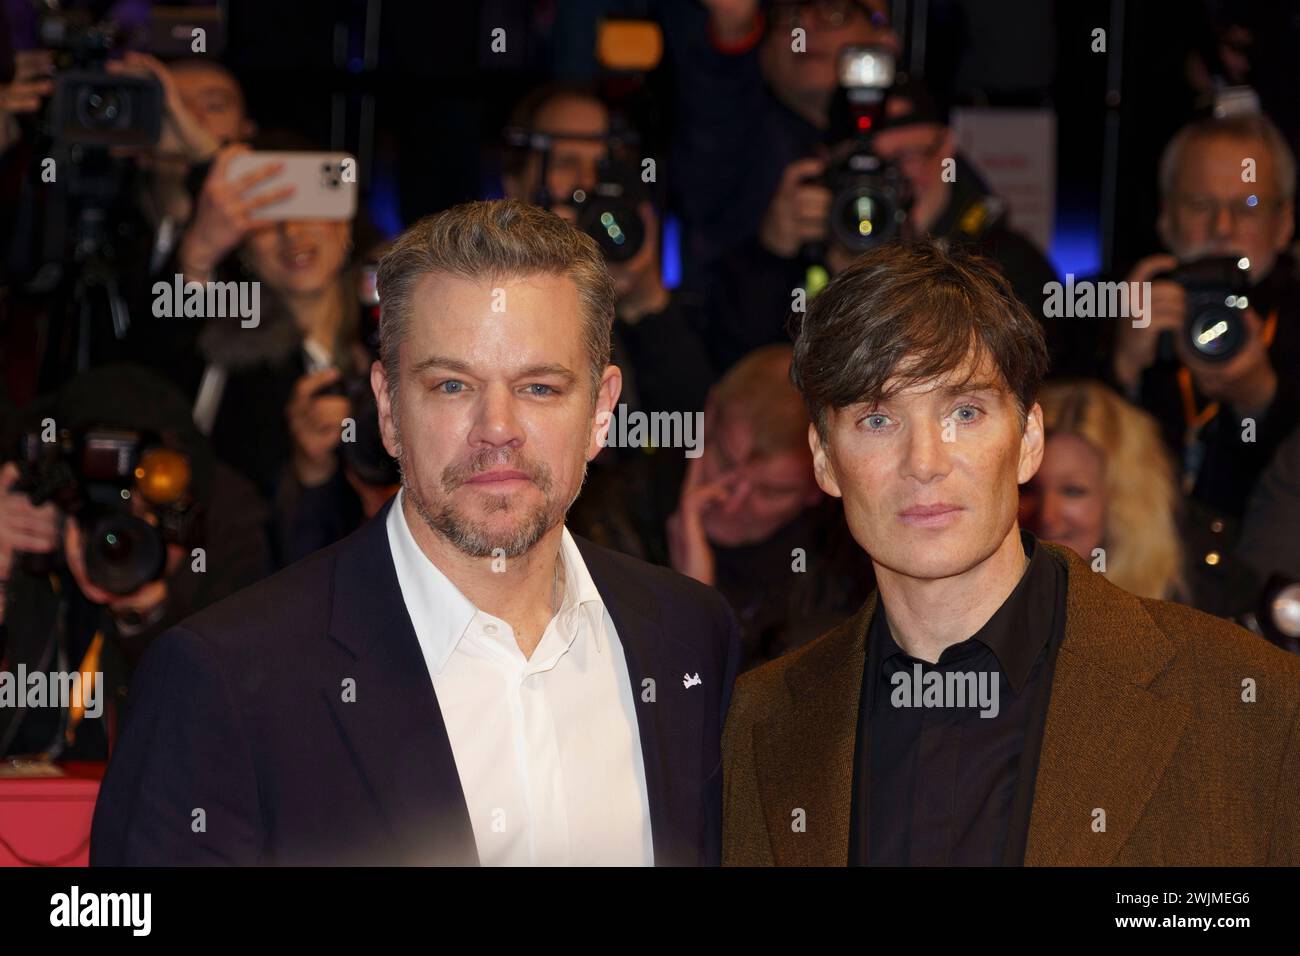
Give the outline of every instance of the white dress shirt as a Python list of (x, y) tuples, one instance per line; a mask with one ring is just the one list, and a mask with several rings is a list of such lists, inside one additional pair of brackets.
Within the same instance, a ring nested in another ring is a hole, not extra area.
[(485, 865), (653, 865), (653, 851), (646, 781), (631, 681), (617, 632), (568, 529), (563, 529), (560, 554), (564, 564), (565, 585), (562, 603), (529, 660), (520, 650), (508, 623), (476, 608), (424, 554), (410, 532), (400, 491), (387, 517), (387, 532), (400, 588), (434, 686), (469, 811), (480, 861)]

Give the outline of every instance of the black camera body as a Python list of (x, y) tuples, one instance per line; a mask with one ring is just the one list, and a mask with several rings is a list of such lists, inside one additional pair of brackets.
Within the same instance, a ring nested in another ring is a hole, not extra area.
[(608, 263), (624, 263), (635, 257), (644, 246), (646, 230), (639, 206), (650, 199), (650, 192), (634, 167), (626, 158), (626, 149), (638, 140), (617, 113), (611, 119), (611, 133), (606, 137), (587, 136), (566, 138), (579, 138), (601, 142), (607, 151), (597, 164), (597, 181), (590, 189), (578, 188), (570, 195), (553, 196), (547, 185), (554, 136), (548, 133), (516, 128), (506, 129), (504, 136), (507, 146), (515, 150), (527, 150), (540, 156), (540, 169), (533, 202), (546, 209), (558, 204), (570, 207), (576, 214), (575, 227), (595, 239)]
[(619, 263), (628, 261), (638, 254), (644, 246), (646, 231), (639, 207), (648, 197), (634, 169), (612, 155), (601, 160), (597, 167), (598, 182), (591, 190), (577, 189), (567, 201), (577, 212), (576, 227), (596, 240), (608, 262)]
[(156, 144), (161, 128), (162, 90), (154, 77), (111, 76), (105, 73), (88, 70), (59, 73), (57, 78), (48, 121), (54, 141), (70, 145), (143, 147)]
[(828, 225), (830, 233), (836, 242), (852, 253), (860, 253), (878, 244), (898, 237), (912, 205), (912, 190), (909, 182), (898, 167), (877, 156), (866, 141), (852, 140), (844, 155), (827, 170), (823, 181), (832, 194)]
[(346, 398), (350, 406), (350, 415), (355, 423), (355, 440), (341, 443), (339, 447), (340, 460), (365, 484), (380, 487), (395, 485), (400, 482), (400, 474), (396, 463), (384, 446), (378, 420), (378, 410), (368, 374), (357, 374), (342, 377), (333, 383), (322, 386), (313, 392), (313, 397), (333, 395)]
[[(54, 441), (42, 441), (40, 432), (31, 431), (20, 437), (17, 486), (36, 506), (50, 501), (80, 524), (84, 546), (83, 559), (88, 577), (97, 586), (113, 594), (129, 594), (165, 574), (167, 544), (192, 545), (200, 541), (201, 509), (193, 497), (188, 456), (165, 445), (157, 434), (108, 426), (93, 426), (82, 429), (58, 431)], [(24, 567), (30, 574), (50, 571), (46, 555), (24, 555)], [(137, 499), (146, 505), (142, 518)]]
[[(1249, 337), (1243, 313), (1249, 304), (1249, 262), (1244, 256), (1231, 255), (1205, 258), (1180, 265), (1174, 269), (1153, 277), (1153, 281), (1160, 280), (1176, 282), (1185, 289), (1187, 301), (1186, 317), (1181, 335), (1191, 354), (1208, 363), (1227, 362), (1240, 352)], [(1176, 356), (1171, 339), (1172, 333), (1162, 332), (1157, 357), (1163, 361), (1172, 361)]]
[[(312, 396), (337, 395), (348, 399), (356, 429), (355, 441), (342, 443), (340, 447), (340, 459), (365, 484), (377, 487), (396, 485), (400, 482), (400, 473), (396, 463), (384, 446), (378, 420), (378, 411), (367, 367), (359, 374), (341, 377), (338, 381), (321, 387), (314, 392)], [(381, 314), (377, 284), (377, 265), (372, 262), (361, 266), (359, 281), (359, 295), (361, 307), (359, 335), (360, 344), (371, 363), (380, 357), (380, 320)]]
[(828, 230), (835, 242), (854, 255), (899, 236), (913, 203), (913, 190), (900, 168), (875, 153), (872, 140), (884, 117), (884, 99), (895, 81), (894, 57), (888, 49), (869, 46), (847, 46), (838, 54), (840, 83), (831, 106), (831, 129), (836, 143), (831, 153), (826, 172), (816, 180), (832, 192)]
[(46, 121), (55, 145), (145, 147), (157, 143), (160, 134), (163, 111), (163, 90), (155, 77), (110, 75), (104, 66), (110, 54), (125, 45), (125, 37), (113, 22), (96, 23), (81, 11), (56, 11), (45, 14), (38, 27), (43, 44), (56, 53), (57, 68), (54, 92)]

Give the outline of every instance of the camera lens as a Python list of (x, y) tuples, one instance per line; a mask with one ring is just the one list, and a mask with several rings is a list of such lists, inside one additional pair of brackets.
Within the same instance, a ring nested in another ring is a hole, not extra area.
[(129, 116), (128, 101), (115, 88), (88, 86), (81, 90), (77, 102), (77, 118), (86, 128), (100, 130), (119, 129), (129, 124)]
[(892, 239), (897, 231), (898, 221), (896, 205), (887, 191), (877, 189), (868, 184), (862, 184), (845, 190), (836, 196), (831, 214), (831, 223), (836, 237), (843, 246), (854, 251), (864, 250), (880, 242)]
[(84, 551), (84, 560), (87, 573), (92, 583), (113, 594), (128, 594), (161, 575), (165, 558), (165, 548), (159, 531), (147, 522), (132, 515), (112, 514), (95, 520), (87, 532)]
[(597, 241), (609, 262), (625, 262), (637, 254), (644, 244), (645, 230), (638, 210), (633, 204), (597, 197), (589, 199), (579, 216), (578, 227)]
[(1222, 362), (1230, 359), (1239, 352), (1246, 339), (1245, 326), (1239, 310), (1225, 305), (1217, 295), (1198, 301), (1194, 298), (1189, 304), (1185, 335), (1187, 343), (1196, 355), (1205, 361)]

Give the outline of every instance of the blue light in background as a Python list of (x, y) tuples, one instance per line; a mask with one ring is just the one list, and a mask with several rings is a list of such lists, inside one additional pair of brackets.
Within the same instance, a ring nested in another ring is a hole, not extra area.
[(662, 281), (667, 289), (674, 289), (681, 283), (681, 225), (675, 215), (668, 213), (662, 218), (661, 263)]
[(391, 240), (405, 228), (401, 216), (396, 182), (388, 170), (380, 168), (376, 173), (372, 181), (370, 194), (367, 201), (370, 215), (374, 225), (386, 240)]
[(1101, 269), (1101, 237), (1099, 224), (1094, 217), (1084, 215), (1066, 216), (1059, 214), (1055, 225), (1049, 257), (1059, 276), (1071, 274), (1077, 277), (1097, 275)]

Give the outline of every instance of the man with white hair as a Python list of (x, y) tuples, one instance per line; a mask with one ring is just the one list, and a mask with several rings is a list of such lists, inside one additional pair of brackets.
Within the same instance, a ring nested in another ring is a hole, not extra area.
[[(1300, 422), (1300, 282), (1295, 261), (1286, 250), (1293, 237), (1296, 164), (1290, 148), (1273, 123), (1258, 113), (1199, 120), (1181, 129), (1167, 145), (1160, 164), (1161, 205), (1156, 227), (1168, 252), (1141, 259), (1127, 277), (1130, 282), (1150, 282), (1149, 326), (1118, 318), (1112, 370), (1116, 382), (1127, 394), (1159, 419), (1168, 444), (1182, 463), (1185, 490), (1198, 500), (1225, 514), (1241, 516), (1248, 494), (1279, 443)], [(1189, 346), (1183, 332), (1188, 312), (1188, 293), (1182, 285), (1160, 277), (1180, 264), (1219, 256), (1243, 257), (1249, 261), (1249, 307), (1243, 313), (1247, 336), (1240, 350), (1228, 360), (1210, 361)], [(1163, 330), (1172, 331), (1177, 361), (1159, 355), (1158, 337)]]

